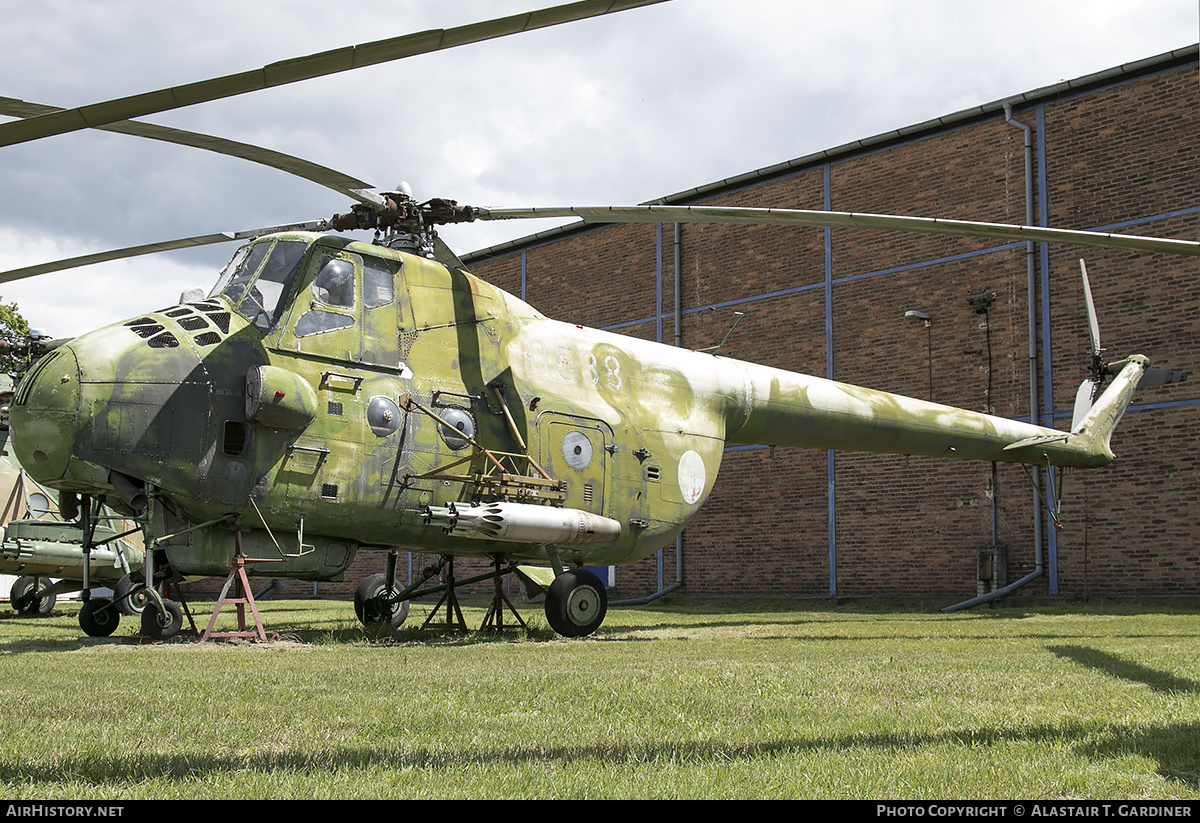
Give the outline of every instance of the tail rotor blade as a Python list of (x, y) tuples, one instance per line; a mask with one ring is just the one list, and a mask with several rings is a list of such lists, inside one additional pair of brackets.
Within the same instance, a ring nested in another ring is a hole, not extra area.
[(1074, 404), (1071, 431), (1075, 432), (1090, 410), (1099, 392), (1100, 387), (1098, 383), (1091, 379), (1085, 379), (1078, 388)]

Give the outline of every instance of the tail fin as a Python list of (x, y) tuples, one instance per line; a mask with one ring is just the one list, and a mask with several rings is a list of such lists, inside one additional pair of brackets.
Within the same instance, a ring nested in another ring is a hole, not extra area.
[[(1137, 354), (1113, 365), (1102, 360), (1099, 328), (1085, 261), (1081, 259), (1079, 263), (1089, 331), (1090, 376), (1080, 385), (1076, 397), (1071, 428), (1072, 440), (1081, 440), (1083, 446), (1091, 453), (1113, 459), (1108, 440), (1130, 402), (1135, 388), (1180, 382), (1188, 377), (1188, 373), (1151, 368), (1148, 358)], [(1114, 380), (1101, 395), (1101, 388), (1106, 377), (1116, 374)]]
[(1108, 366), (1110, 372), (1120, 365), (1119, 370), (1110, 384), (1081, 419), (1073, 422), (1070, 439), (1085, 448), (1091, 454), (1101, 457), (1107, 462), (1114, 458), (1109, 443), (1112, 434), (1132, 400), (1133, 394), (1150, 365), (1149, 359), (1142, 355), (1132, 355), (1122, 363)]

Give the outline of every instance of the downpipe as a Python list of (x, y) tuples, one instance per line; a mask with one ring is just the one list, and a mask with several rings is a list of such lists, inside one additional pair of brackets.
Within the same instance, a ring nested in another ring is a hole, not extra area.
[[(1033, 501), (1035, 570), (1018, 581), (970, 600), (942, 609), (946, 614), (990, 602), (1011, 593), (1043, 575), (1044, 571), (1044, 549), (1042, 532), (1041, 473), (1036, 467), (1033, 476)], [(1040, 423), (1038, 411), (1036, 291), (1036, 257), (1035, 244), (1029, 240), (1026, 245), (1028, 320), (1028, 362), (1029, 366), (1030, 422), (1036, 426)], [(1026, 211), (1025, 225), (1032, 225), (1034, 211), (1033, 127), (1014, 119), (1011, 102), (1003, 105), (1005, 123), (1021, 130), (1024, 136), (1025, 198)], [(996, 522), (993, 514), (993, 546), (996, 542)], [(993, 507), (996, 491), (993, 486)]]
[(941, 609), (942, 613), (950, 613), (970, 608), (990, 602), (1013, 592), (1043, 575), (1044, 571), (1040, 559), (1035, 569), (1032, 573), (1009, 585), (976, 598)]

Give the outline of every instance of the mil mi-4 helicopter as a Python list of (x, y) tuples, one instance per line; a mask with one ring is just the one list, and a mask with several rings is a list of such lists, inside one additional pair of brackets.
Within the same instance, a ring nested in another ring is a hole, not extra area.
[[(246, 557), (250, 574), (311, 580), (337, 579), (361, 549), (388, 552), (387, 571), (364, 580), (354, 600), (361, 621), (399, 626), (426, 577), (406, 587), (396, 577), (398, 551), (490, 559), (499, 575), (526, 565), (553, 569), (544, 610), (552, 629), (565, 636), (586, 636), (600, 627), (607, 609), (605, 587), (585, 566), (634, 563), (673, 541), (710, 495), (726, 444), (765, 444), (1086, 468), (1111, 462), (1110, 436), (1140, 383), (1180, 379), (1136, 354), (1110, 365), (1097, 356), (1067, 432), (558, 322), (466, 271), (437, 237), (436, 226), (468, 221), (573, 216), (589, 222), (715, 222), (880, 229), (1053, 242), (1198, 255), (1200, 242), (912, 217), (787, 210), (660, 206), (495, 210), (436, 199), (419, 202), (405, 189), (381, 193), (329, 170), (250, 147), (132, 121), (128, 118), (440, 48), (644, 4), (588, 1), (528, 15), (411, 36), (268, 66), (261, 70), (68, 111), (8, 100), (2, 112), (28, 118), (0, 125), (0, 146), (91, 126), (200, 146), (283, 168), (344, 192), (357, 201), (349, 213), (301, 224), (171, 241), (3, 273), (0, 282), (97, 261), (204, 243), (246, 239), (212, 289), (58, 345), (32, 367), (17, 389), (10, 411), (15, 453), (34, 480), (58, 491), (63, 512), (77, 511), (86, 532), (101, 502), (138, 519), (145, 533), (147, 581), (170, 575), (225, 575)], [(141, 631), (162, 640), (180, 631), (180, 606), (147, 586)], [(85, 600), (79, 622), (90, 635), (109, 635), (117, 626), (116, 603), (96, 597)], [(374, 231), (371, 243), (325, 232)]]

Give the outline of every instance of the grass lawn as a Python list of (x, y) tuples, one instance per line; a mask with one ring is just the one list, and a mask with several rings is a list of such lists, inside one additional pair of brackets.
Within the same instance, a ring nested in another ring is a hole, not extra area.
[[(270, 645), (176, 639), (162, 646), (133, 642), (134, 622), (126, 618), (113, 639), (86, 639), (77, 625), (77, 606), (64, 605), (47, 618), (0, 617), (0, 799), (473, 797), (722, 798), (1200, 798), (1200, 610), (1155, 606), (1071, 605), (940, 614), (931, 608), (895, 610), (744, 601), (702, 606), (680, 603), (611, 611), (603, 627), (589, 639), (563, 640), (549, 631), (538, 605), (521, 607), (532, 629), (491, 638), (406, 629), (398, 641), (370, 638), (357, 626), (349, 603), (288, 601), (262, 603), (265, 623), (283, 639)], [(431, 607), (415, 605), (408, 625), (418, 627)], [(467, 623), (479, 625), (483, 608), (467, 606)], [(212, 604), (193, 606), (202, 628)]]

